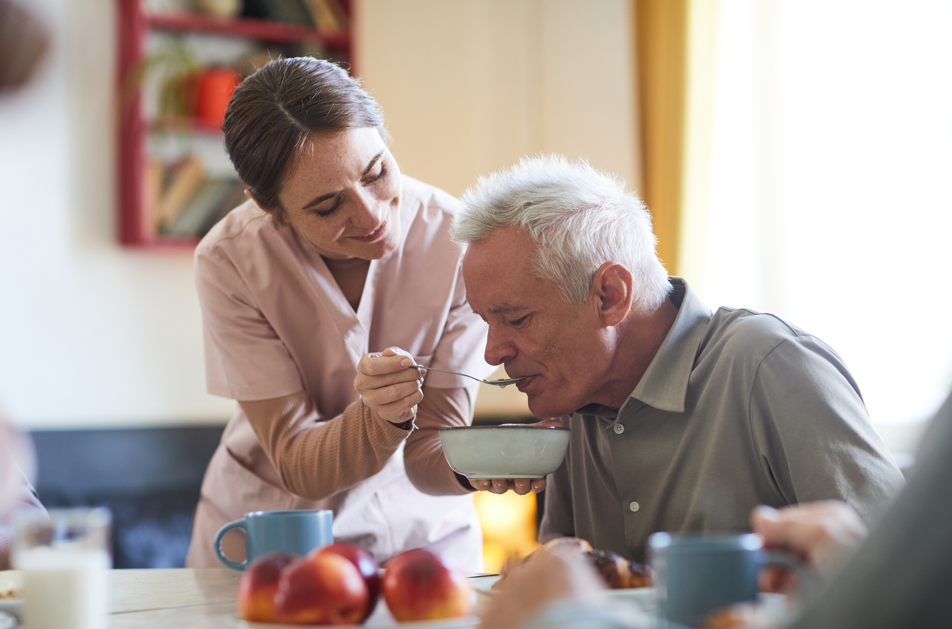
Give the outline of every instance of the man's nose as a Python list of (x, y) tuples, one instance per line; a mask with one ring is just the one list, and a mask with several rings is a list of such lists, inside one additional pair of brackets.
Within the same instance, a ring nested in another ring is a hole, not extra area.
[(499, 365), (515, 357), (517, 353), (515, 346), (503, 331), (500, 331), (497, 326), (490, 325), (486, 348), (484, 355), (486, 362), (492, 365)]

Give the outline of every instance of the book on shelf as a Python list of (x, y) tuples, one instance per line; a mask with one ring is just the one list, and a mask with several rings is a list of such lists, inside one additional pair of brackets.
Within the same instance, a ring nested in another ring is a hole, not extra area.
[(199, 236), (203, 236), (209, 232), (215, 224), (225, 217), (231, 211), (249, 199), (245, 193), (246, 187), (243, 182), (238, 182), (232, 191), (231, 195), (226, 197), (217, 210), (209, 215), (201, 227), (199, 232)]
[(187, 155), (164, 169), (163, 182), (154, 206), (153, 221), (158, 231), (173, 221), (185, 207), (200, 187), (205, 177), (205, 169), (201, 161), (193, 155)]
[[(142, 200), (144, 216), (151, 217), (155, 217), (157, 209), (158, 202), (162, 189), (165, 172), (165, 166), (160, 161), (153, 159), (148, 159), (143, 181)], [(156, 221), (152, 220), (148, 224), (149, 235), (153, 237), (156, 226)]]
[(313, 27), (317, 26), (314, 16), (308, 4), (308, 0), (283, 0), (288, 4), (293, 6), (286, 9), (288, 13), (293, 15), (296, 23), (306, 24)]
[(248, 17), (253, 17), (278, 22), (315, 26), (314, 20), (305, 0), (245, 0), (242, 15)]
[(190, 237), (203, 236), (222, 217), (236, 205), (239, 193), (243, 196), (244, 184), (234, 176), (210, 177), (203, 180), (200, 186), (179, 214), (162, 229), (162, 235), (178, 237)]
[(337, 33), (346, 32), (349, 28), (349, 20), (345, 10), (338, 0), (304, 0), (311, 13), (314, 22), (319, 30)]

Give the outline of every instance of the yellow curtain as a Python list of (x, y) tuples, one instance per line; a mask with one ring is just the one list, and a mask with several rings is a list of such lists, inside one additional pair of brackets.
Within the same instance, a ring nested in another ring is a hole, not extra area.
[(682, 274), (690, 265), (685, 261), (700, 259), (692, 235), (706, 228), (706, 204), (709, 197), (711, 131), (713, 116), (714, 76), (717, 26), (721, 0), (633, 0), (636, 82), (638, 94), (640, 144), (642, 148), (642, 195), (653, 216), (659, 256), (670, 274)]

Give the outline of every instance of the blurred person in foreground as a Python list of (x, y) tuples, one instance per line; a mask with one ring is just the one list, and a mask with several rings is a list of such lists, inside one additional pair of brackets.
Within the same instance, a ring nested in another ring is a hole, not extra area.
[[(10, 553), (13, 540), (12, 518), (14, 514), (31, 510), (46, 512), (29, 482), (28, 475), (32, 466), (32, 451), (28, 440), (0, 415), (0, 570), (10, 569)], [(17, 3), (7, 0), (0, 0), (0, 96), (9, 95), (25, 85), (33, 75), (49, 47), (49, 40), (46, 30), (37, 18)]]
[[(669, 277), (656, 255), (650, 216), (642, 201), (615, 177), (557, 156), (540, 156), (482, 179), (463, 196), (464, 210), (455, 221), (452, 237), (468, 246), (462, 266), (469, 305), (488, 324), (487, 363), (504, 365), (510, 378), (526, 377), (518, 384), (535, 416), (560, 419), (572, 432), (563, 465), (547, 477), (540, 541), (568, 535), (585, 539), (596, 549), (612, 551), (630, 560), (643, 561), (647, 537), (654, 532), (712, 532), (749, 530), (749, 514), (757, 504), (779, 507), (810, 501), (838, 499), (848, 503), (869, 522), (902, 487), (903, 477), (871, 425), (858, 386), (840, 357), (819, 339), (773, 315), (740, 308), (708, 309), (683, 278)], [(486, 491), (526, 493), (527, 481), (483, 481)]]
[[(833, 501), (782, 508), (757, 507), (751, 515), (753, 530), (763, 537), (766, 547), (790, 550), (802, 556), (817, 576), (822, 586), (819, 595), (803, 607), (789, 626), (793, 629), (891, 629), (895, 627), (938, 629), (952, 626), (952, 535), (952, 496), (947, 487), (952, 474), (952, 396), (937, 413), (924, 438), (908, 484), (866, 537), (866, 527), (849, 505)], [(654, 627), (656, 621), (632, 605), (597, 597), (603, 583), (590, 567), (575, 558), (540, 552), (512, 571), (507, 578), (505, 588), (484, 614), (482, 627), (497, 629), (613, 629)], [(731, 627), (770, 627), (770, 622), (758, 606), (742, 605), (714, 614), (707, 626), (716, 629)], [(790, 592), (788, 574), (777, 570), (763, 574), (765, 590)]]
[(14, 528), (12, 522), (15, 515), (31, 511), (45, 514), (45, 510), (29, 481), (33, 471), (33, 462), (32, 449), (28, 438), (20, 433), (10, 424), (0, 418), (0, 570), (10, 569), (10, 555), (14, 540)]
[[(219, 567), (212, 545), (219, 527), (257, 510), (326, 509), (334, 511), (333, 538), (362, 546), (381, 563), (398, 552), (423, 546), (458, 568), (474, 571), (482, 569), (482, 538), (470, 484), (449, 467), (440, 447), (439, 428), (470, 424), (477, 386), (459, 376), (418, 370), (411, 363), (484, 377), (492, 371), (482, 359), (486, 330), (467, 306), (460, 271), (462, 249), (447, 236), (460, 201), (441, 190), (402, 174), (390, 150), (379, 105), (338, 65), (309, 57), (272, 60), (237, 86), (223, 123), (226, 148), (250, 199), (223, 218), (200, 243), (195, 253), (195, 276), (203, 318), (208, 392), (238, 401), (238, 406), (207, 469), (195, 517), (187, 567)], [(224, 553), (238, 562), (245, 557), (240, 535), (225, 536)]]

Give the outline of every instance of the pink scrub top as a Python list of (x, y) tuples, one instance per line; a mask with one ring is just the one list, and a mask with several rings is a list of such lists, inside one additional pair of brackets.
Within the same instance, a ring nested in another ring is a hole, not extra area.
[[(353, 387), (357, 364), (364, 354), (396, 346), (410, 352), (419, 364), (486, 377), (493, 371), (483, 358), (487, 329), (466, 303), (461, 271), (462, 249), (448, 239), (448, 229), (460, 202), (445, 192), (403, 175), (400, 209), (404, 234), (399, 247), (383, 259), (371, 261), (357, 313), (348, 303), (318, 252), (301, 240), (289, 226), (274, 227), (268, 215), (249, 200), (234, 210), (202, 240), (195, 255), (196, 281), (203, 314), (208, 392), (242, 401), (270, 399), (307, 391), (323, 419), (335, 418), (360, 397)], [(287, 492), (240, 408), (230, 422), (205, 475), (187, 564), (193, 567), (218, 566), (211, 547), (217, 528), (251, 511), (325, 508), (334, 510), (334, 539), (358, 543), (382, 562), (399, 551), (426, 546), (460, 569), (481, 570), (482, 539), (472, 495), (437, 497), (423, 494), (412, 485), (404, 469), (402, 444), (381, 471), (352, 487), (315, 502)], [(447, 374), (428, 372), (425, 385), (435, 388), (463, 388), (473, 382)]]

